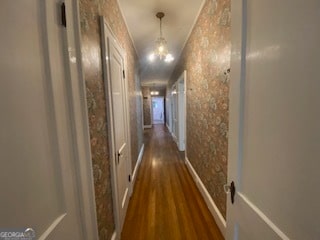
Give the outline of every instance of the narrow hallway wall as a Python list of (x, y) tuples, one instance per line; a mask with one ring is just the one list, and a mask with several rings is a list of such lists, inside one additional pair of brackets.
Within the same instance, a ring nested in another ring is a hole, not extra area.
[(151, 99), (150, 88), (148, 87), (142, 87), (143, 105), (143, 125), (146, 126), (150, 126), (152, 125), (151, 120)]
[(110, 160), (109, 151), (108, 132), (106, 118), (106, 107), (104, 85), (102, 68), (100, 31), (99, 16), (103, 15), (114, 33), (120, 44), (126, 53), (127, 69), (126, 76), (128, 81), (131, 136), (132, 169), (134, 169), (143, 140), (142, 123), (142, 106), (139, 73), (137, 69), (137, 56), (132, 42), (116, 0), (80, 0), (81, 33), (82, 37), (82, 60), (85, 78), (90, 130), (90, 135), (95, 191), (99, 236), (101, 240), (110, 239), (114, 231), (115, 227), (113, 216), (112, 196), (111, 187)]
[(171, 77), (167, 93), (168, 98), (171, 86), (186, 68), (187, 72), (187, 156), (193, 167), (201, 179), (224, 218), (226, 217), (226, 194), (224, 193), (223, 186), (227, 180), (227, 154), (228, 140), (229, 74), (231, 45), (230, 34), (230, 15), (231, 5), (230, 0), (207, 0), (204, 5), (190, 36), (185, 46), (180, 59)]

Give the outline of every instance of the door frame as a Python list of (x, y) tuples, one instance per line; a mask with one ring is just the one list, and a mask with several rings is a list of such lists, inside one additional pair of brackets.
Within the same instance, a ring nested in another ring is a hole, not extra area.
[[(178, 140), (179, 138), (179, 150), (185, 151), (186, 147), (186, 83), (185, 85), (186, 81), (187, 74), (186, 76), (186, 71), (185, 69), (177, 81), (178, 91), (178, 113), (179, 135)], [(182, 92), (181, 85), (183, 85), (183, 90)]]
[[(72, 192), (70, 195), (75, 196), (74, 209), (77, 226), (81, 228), (81, 235), (82, 239), (89, 239), (98, 240), (98, 232), (93, 182), (93, 174), (90, 153), (89, 128), (85, 93), (84, 80), (81, 62), (80, 25), (80, 20), (78, 0), (66, 0), (61, 2), (55, 1), (37, 1), (35, 4), (39, 13), (36, 17), (39, 24), (38, 34), (39, 42), (34, 42), (39, 48), (39, 55), (41, 63), (40, 70), (42, 73), (41, 77), (42, 91), (45, 95), (44, 112), (48, 118), (47, 126), (49, 136), (45, 136), (51, 146), (49, 147), (48, 152), (55, 161), (56, 168), (52, 173), (56, 177), (61, 178), (61, 181), (55, 183), (62, 186), (58, 190), (60, 210), (59, 217), (54, 217), (46, 227), (42, 231), (37, 238), (44, 239), (51, 239), (63, 232), (55, 232), (68, 214), (70, 208), (70, 201), (62, 201), (68, 198), (69, 194), (64, 191), (70, 191), (68, 185)], [(60, 4), (65, 3), (66, 17), (68, 24), (66, 28), (59, 25)], [(58, 55), (52, 53), (56, 53), (59, 51)], [(56, 69), (59, 75), (56, 75)]]
[[(187, 102), (186, 101), (186, 88), (187, 72), (185, 69), (181, 74), (176, 82), (172, 85), (171, 90), (171, 107), (172, 131), (172, 135), (176, 143), (179, 150), (180, 151), (186, 151), (187, 132), (186, 129), (186, 106)], [(177, 122), (177, 126), (175, 126), (174, 115), (175, 115)], [(183, 91), (181, 91), (181, 85), (183, 85)], [(185, 138), (183, 143), (181, 138)], [(176, 98), (176, 101), (174, 101), (174, 98)]]
[[(109, 70), (107, 66), (107, 58), (106, 53), (108, 49), (105, 39), (106, 36), (111, 39), (117, 44), (120, 51), (124, 58), (124, 71), (126, 74), (127, 64), (126, 59), (126, 55), (125, 51), (121, 47), (116, 37), (111, 28), (103, 16), (100, 16), (101, 36), (102, 51), (103, 75), (105, 85), (106, 101), (106, 105), (108, 128), (109, 133), (108, 138), (110, 145), (109, 151), (110, 151), (111, 184), (112, 188), (113, 208), (115, 224), (116, 231), (116, 235), (115, 239), (119, 238), (122, 230), (122, 225), (120, 219), (119, 204), (119, 196), (117, 188), (117, 184), (116, 157), (116, 153), (114, 139), (115, 139), (114, 132), (113, 114), (112, 110), (113, 106), (112, 102), (111, 85), (111, 81), (109, 73), (108, 75)], [(127, 126), (126, 136), (128, 145), (128, 157), (127, 168), (130, 175), (132, 175), (131, 146), (130, 131), (130, 127), (128, 101), (128, 84), (126, 76), (124, 79), (124, 87), (125, 91), (124, 95), (125, 99), (124, 103), (125, 107), (125, 123)], [(130, 198), (133, 189), (132, 185), (132, 181), (129, 181), (129, 189), (128, 193)]]
[[(163, 105), (162, 103), (163, 114), (165, 114), (165, 105), (164, 107), (165, 103), (165, 99), (164, 96), (151, 96), (151, 112), (152, 112), (151, 117), (152, 121), (152, 125), (154, 124), (153, 121), (154, 120), (153, 117), (154, 112), (153, 107), (153, 102), (152, 100), (155, 98), (162, 99), (162, 101)], [(165, 122), (164, 116), (163, 115), (163, 125)]]
[(172, 135), (172, 122), (171, 124), (172, 119), (172, 115), (171, 108), (172, 108), (171, 103), (171, 96), (170, 91), (171, 90), (167, 89), (166, 98), (165, 96), (166, 102), (166, 119), (165, 123), (167, 128)]
[(188, 93), (187, 84), (187, 79), (188, 75), (187, 74), (187, 70), (184, 70), (183, 75), (184, 73), (184, 129), (185, 137), (184, 135), (185, 143), (185, 160), (187, 157), (187, 91)]
[[(81, 218), (81, 222), (83, 227), (83, 232), (85, 239), (99, 240), (95, 198), (93, 171), (91, 159), (90, 139), (86, 95), (85, 79), (83, 72), (81, 49), (81, 36), (80, 21), (79, 0), (65, 0), (67, 23), (66, 31), (64, 40), (68, 48), (68, 52), (65, 53), (66, 65), (66, 78), (70, 81), (67, 83), (67, 97), (69, 101), (70, 116), (73, 150), (76, 161), (74, 162), (76, 175), (76, 180), (79, 193), (79, 202)], [(49, 40), (47, 48), (50, 49), (50, 42)], [(49, 61), (52, 62), (50, 55), (48, 55)]]
[[(238, 171), (239, 166), (238, 165), (242, 160), (242, 153), (241, 155), (243, 133), (244, 103), (245, 80), (246, 56), (246, 34), (243, 33), (246, 31), (246, 19), (244, 18), (246, 15), (246, 9), (245, 0), (239, 1), (232, 1), (232, 12), (231, 12), (234, 26), (231, 29), (231, 36), (232, 34), (231, 43), (232, 47), (231, 52), (231, 70), (230, 78), (233, 79), (230, 84), (229, 97), (229, 131), (228, 154), (229, 161), (228, 162), (228, 176), (227, 183), (229, 183), (233, 180), (236, 186), (239, 186), (240, 178)], [(233, 234), (232, 230), (227, 227), (235, 225), (234, 224), (229, 216), (235, 211), (230, 200), (230, 194), (227, 194), (227, 214), (226, 219), (227, 225), (225, 229), (225, 235), (227, 239), (232, 238)], [(236, 12), (234, 9), (241, 10)], [(233, 161), (236, 164), (232, 164)], [(236, 159), (232, 161), (231, 159)]]
[(175, 119), (177, 119), (179, 114), (177, 113), (178, 103), (178, 97), (173, 95), (177, 95), (177, 83), (175, 82), (171, 87), (170, 95), (171, 101), (171, 134), (173, 138), (177, 145), (178, 137), (176, 133), (177, 133), (178, 129), (176, 129)]

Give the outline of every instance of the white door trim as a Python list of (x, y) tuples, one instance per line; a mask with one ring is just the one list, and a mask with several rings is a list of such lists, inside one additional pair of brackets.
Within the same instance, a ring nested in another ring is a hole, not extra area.
[(136, 181), (137, 175), (138, 170), (141, 163), (144, 152), (144, 148), (145, 146), (143, 143), (142, 146), (141, 146), (137, 161), (132, 175), (132, 187), (133, 187)]
[[(164, 111), (165, 97), (163, 96), (151, 96), (151, 111), (152, 115), (151, 113), (152, 119), (152, 125), (154, 125), (153, 121), (154, 121), (153, 117), (154, 113), (153, 104), (153, 99), (162, 99), (162, 104), (163, 102), (162, 107), (163, 113), (164, 115)], [(163, 124), (165, 123), (163, 119)]]
[(70, 78), (68, 97), (70, 102), (71, 118), (71, 122), (73, 137), (74, 151), (77, 161), (75, 162), (80, 196), (79, 200), (81, 209), (81, 214), (84, 231), (85, 239), (98, 239), (98, 233), (95, 198), (94, 191), (93, 171), (92, 169), (89, 128), (87, 106), (85, 89), (85, 81), (82, 67), (81, 44), (80, 17), (78, 0), (66, 0), (67, 21), (66, 36), (68, 44), (68, 57), (67, 55)]
[(248, 205), (252, 211), (262, 219), (282, 240), (290, 240), (290, 238), (277, 227), (262, 211), (245, 196), (241, 193), (237, 193), (237, 197), (242, 199), (242, 201)]
[(172, 129), (171, 134), (172, 136), (177, 145), (178, 145), (178, 136), (176, 136), (177, 131), (175, 121), (176, 123), (175, 119), (177, 119), (176, 113), (177, 103), (176, 104), (178, 98), (176, 96), (176, 101), (174, 101), (175, 97), (174, 95), (177, 95), (177, 86), (176, 81), (171, 87), (170, 91), (171, 107), (171, 131)]
[[(171, 90), (171, 95), (172, 107), (171, 112), (172, 116), (171, 116), (174, 127), (173, 126), (172, 127), (172, 135), (176, 143), (179, 150), (181, 151), (185, 151), (186, 149), (186, 85), (187, 73), (185, 69), (181, 74), (176, 82), (172, 85)], [(177, 125), (176, 127), (175, 122), (173, 116), (176, 115), (178, 116), (175, 116), (177, 121)], [(174, 93), (176, 96), (176, 101), (173, 101), (174, 95), (173, 97)], [(181, 91), (181, 85), (183, 85), (183, 91)], [(183, 105), (183, 108), (180, 106)]]
[(187, 70), (184, 70), (183, 75), (184, 73), (184, 129), (185, 137), (184, 135), (185, 141), (185, 159), (187, 159), (187, 89), (188, 91), (187, 86)]
[[(185, 86), (186, 78), (186, 71), (185, 69), (179, 78), (176, 85), (178, 86), (178, 93), (179, 91), (178, 98), (178, 112), (179, 118), (178, 116), (179, 128), (179, 147), (180, 151), (185, 151), (186, 139), (186, 111), (185, 113), (186, 107), (186, 84)], [(181, 85), (183, 85), (183, 91), (181, 91)], [(180, 106), (182, 105), (183, 107)], [(182, 93), (182, 97), (181, 95)]]
[[(120, 46), (116, 38), (109, 25), (106, 21), (103, 16), (100, 16), (101, 36), (102, 49), (103, 71), (105, 85), (108, 125), (108, 129), (109, 133), (108, 138), (110, 145), (110, 155), (111, 181), (113, 202), (113, 206), (114, 218), (116, 229), (116, 236), (120, 236), (122, 228), (120, 220), (119, 205), (119, 200), (117, 184), (116, 158), (115, 159), (116, 151), (114, 145), (114, 125), (112, 109), (113, 108), (111, 90), (110, 80), (108, 74), (108, 69), (106, 69), (107, 63), (107, 55), (106, 57), (107, 46), (105, 41), (105, 37), (108, 36), (112, 41), (116, 42), (120, 49), (119, 49), (124, 57), (124, 70), (126, 74), (127, 65), (125, 52)], [(125, 77), (124, 85), (125, 91), (125, 100), (124, 105), (126, 109), (125, 123), (127, 124), (127, 129), (126, 134), (128, 145), (128, 164), (129, 172), (132, 173), (131, 150), (130, 131), (130, 127), (128, 101), (128, 89), (127, 78)], [(129, 197), (132, 192), (132, 181), (129, 184)]]
[[(18, 85), (5, 84), (3, 90), (11, 89), (21, 97), (15, 102), (6, 96), (12, 95), (11, 90), (3, 98), (10, 101), (2, 101), (1, 109), (7, 117), (1, 124), (7, 128), (9, 134), (13, 128), (20, 126), (22, 130), (14, 129), (22, 135), (14, 135), (6, 146), (7, 151), (4, 156), (14, 165), (6, 165), (2, 168), (8, 168), (8, 175), (3, 175), (5, 179), (10, 175), (16, 176), (9, 184), (1, 181), (14, 190), (5, 198), (1, 207), (6, 209), (10, 213), (11, 208), (17, 208), (15, 212), (26, 209), (19, 214), (8, 214), (4, 212), (2, 219), (8, 226), (15, 222), (21, 227), (29, 221), (34, 226), (24, 226), (34, 228), (38, 239), (61, 239), (70, 238), (98, 240), (95, 202), (88, 133), (88, 129), (83, 76), (81, 69), (81, 57), (78, 0), (56, 0), (52, 1), (29, 1), (24, 3), (13, 1), (4, 1), (1, 14), (5, 18), (4, 24), (14, 19), (15, 25), (7, 25), (3, 45), (8, 50), (3, 53), (3, 59), (10, 64), (10, 68), (2, 73), (2, 69), (7, 65), (1, 66), (1, 76)], [(26, 186), (25, 192), (28, 192), (28, 200), (19, 205), (19, 188), (14, 189), (22, 183)], [(62, 25), (60, 19), (62, 7), (63, 2), (66, 8), (67, 28)], [(20, 110), (31, 104), (36, 105), (25, 110), (24, 115), (20, 115)], [(2, 12), (9, 9), (16, 9), (5, 16)], [(12, 148), (18, 155), (6, 155)], [(23, 22), (27, 13), (32, 15), (27, 22)], [(23, 15), (16, 10), (18, 6), (23, 8)], [(21, 83), (27, 84), (31, 87), (25, 89)], [(23, 161), (29, 168), (20, 166)], [(11, 59), (24, 55), (16, 61)], [(33, 26), (26, 29), (26, 23)], [(13, 110), (7, 112), (5, 106)], [(44, 209), (42, 204), (46, 204), (48, 208)], [(35, 214), (27, 215), (31, 210)], [(15, 164), (19, 165), (19, 169), (15, 168)], [(11, 123), (7, 125), (8, 118)], [(25, 152), (26, 145), (29, 150)], [(26, 173), (22, 175), (19, 171)], [(13, 175), (10, 169), (14, 170)], [(22, 106), (21, 101), (25, 102)]]

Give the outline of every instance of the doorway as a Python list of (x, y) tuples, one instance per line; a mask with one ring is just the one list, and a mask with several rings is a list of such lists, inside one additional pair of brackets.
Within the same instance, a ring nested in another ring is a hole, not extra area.
[[(85, 103), (82, 73), (80, 63), (77, 59), (81, 59), (79, 44), (78, 7), (78, 1), (8, 1), (1, 1), (0, 16), (0, 27), (2, 31), (0, 53), (1, 51), (1, 62), (0, 66), (1, 78), (0, 84), (1, 134), (0, 142), (1, 148), (0, 154), (2, 171), (0, 175), (1, 202), (0, 206), (1, 212), (0, 224), (3, 233), (7, 228), (9, 233), (14, 229), (15, 234), (8, 234), (8, 238), (13, 235), (20, 236), (25, 239), (90, 239), (94, 240), (98, 239), (95, 209), (93, 181), (89, 149), (87, 117), (84, 109)], [(58, 16), (63, 14), (69, 28), (67, 28), (58, 20)]]
[(113, 159), (111, 163), (112, 184), (115, 222), (116, 222), (116, 233), (120, 235), (125, 217), (132, 189), (131, 188), (131, 152), (130, 145), (128, 101), (127, 92), (127, 81), (125, 77), (125, 52), (120, 46), (114, 35), (108, 26), (103, 17), (101, 17), (102, 34), (103, 38), (102, 44), (103, 48), (103, 62), (105, 85), (108, 116), (108, 126), (111, 134), (110, 138), (111, 144), (110, 155)]
[(171, 98), (172, 106), (171, 111), (172, 109), (172, 135), (180, 151), (185, 151), (186, 136), (185, 131), (186, 133), (186, 98), (185, 89), (186, 75), (186, 71), (184, 71), (181, 75), (177, 81), (172, 87), (172, 94)]
[(152, 120), (153, 124), (164, 124), (164, 97), (152, 97)]

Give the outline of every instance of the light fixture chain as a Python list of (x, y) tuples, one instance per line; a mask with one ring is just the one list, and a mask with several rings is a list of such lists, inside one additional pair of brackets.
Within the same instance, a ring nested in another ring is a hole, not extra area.
[(160, 36), (162, 39), (162, 18), (160, 18)]

